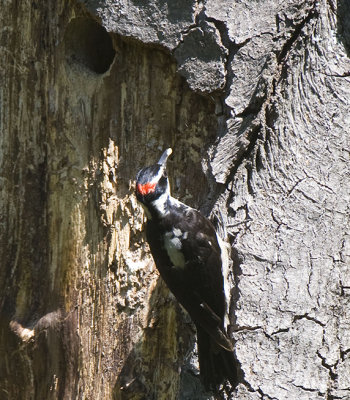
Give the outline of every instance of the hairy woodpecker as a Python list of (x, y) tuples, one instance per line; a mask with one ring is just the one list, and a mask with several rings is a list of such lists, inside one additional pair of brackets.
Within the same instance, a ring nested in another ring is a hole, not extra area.
[(219, 243), (219, 239), (211, 222), (197, 211), (172, 197), (166, 171), (166, 162), (172, 151), (169, 147), (162, 155), (157, 164), (142, 169), (138, 172), (136, 180), (136, 197), (143, 207), (147, 216), (146, 235), (156, 266), (162, 278), (180, 303), (188, 312), (196, 326), (200, 371), (202, 380), (206, 388), (214, 390), (227, 379), (234, 387), (237, 383), (237, 373), (233, 353), (233, 347), (225, 332), (224, 322), (226, 307), (222, 269), (222, 249)]

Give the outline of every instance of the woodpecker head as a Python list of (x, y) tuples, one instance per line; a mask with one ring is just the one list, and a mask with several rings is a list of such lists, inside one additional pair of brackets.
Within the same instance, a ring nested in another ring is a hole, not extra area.
[(164, 196), (164, 202), (170, 194), (170, 190), (166, 170), (166, 163), (168, 158), (172, 152), (172, 148), (168, 148), (168, 149), (164, 151), (157, 164), (141, 169), (138, 173), (136, 179), (136, 196), (139, 202), (141, 202), (145, 207), (150, 206), (154, 202)]

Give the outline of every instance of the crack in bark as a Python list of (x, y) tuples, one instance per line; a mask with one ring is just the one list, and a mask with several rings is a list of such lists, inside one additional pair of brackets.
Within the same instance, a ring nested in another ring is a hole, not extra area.
[(340, 353), (340, 357), (342, 361), (346, 361), (345, 360), (346, 355), (350, 353), (350, 348), (349, 348), (345, 350), (341, 350)]
[[(343, 284), (341, 280), (339, 281), (340, 289), (341, 289), (340, 296), (344, 296), (348, 293), (345, 293), (345, 290), (350, 290), (350, 286), (344, 285)], [(341, 260), (340, 262), (342, 262)]]
[(341, 74), (330, 74), (320, 71), (319, 72), (326, 76), (330, 77), (341, 78), (345, 78), (350, 77), (350, 71), (347, 71)]
[(307, 285), (307, 290), (310, 297), (311, 298), (312, 298), (311, 289), (310, 290), (312, 276), (313, 274), (314, 267), (313, 266), (313, 260), (310, 250), (308, 253), (308, 259), (310, 270)]
[(246, 326), (243, 326), (236, 328), (232, 331), (236, 333), (241, 332), (252, 331), (263, 330), (263, 327), (259, 326), (252, 327)]
[(251, 254), (254, 259), (260, 262), (265, 262), (272, 265), (275, 265), (276, 263), (275, 261), (264, 258), (259, 256), (255, 254)]
[[(267, 83), (264, 95), (258, 98), (255, 91), (252, 96), (251, 100), (247, 107), (240, 113), (235, 116), (242, 118), (253, 115), (258, 116), (264, 109), (266, 115), (270, 100), (276, 92), (277, 83), (281, 78), (283, 71), (279, 72), (279, 80), (276, 76), (271, 83)], [(278, 65), (285, 64), (288, 55), (301, 33), (303, 28), (314, 18), (319, 16), (319, 12), (317, 6), (319, 2), (315, 1), (305, 17), (296, 27), (288, 40), (284, 44), (276, 57)], [(226, 84), (225, 88), (230, 87), (233, 77), (229, 72), (229, 66), (234, 56), (240, 48), (246, 45), (252, 39), (250, 38), (241, 44), (233, 44), (228, 35), (228, 29), (224, 22), (215, 20), (214, 18), (207, 18), (207, 22), (213, 22), (219, 31), (224, 45), (229, 51), (226, 64)], [(236, 161), (235, 164), (227, 178), (224, 185), (227, 187), (232, 178), (243, 161), (251, 156), (261, 135), (260, 131), (264, 128), (261, 122), (251, 129), (247, 136), (249, 143), (246, 149)], [(256, 194), (250, 182), (252, 173), (251, 169), (247, 167), (248, 175), (248, 192), (252, 195)], [(263, 78), (260, 78), (257, 84), (257, 89), (259, 84)], [(261, 138), (266, 142), (266, 137)], [(226, 106), (229, 111), (231, 108)], [(266, 69), (266, 63), (265, 65), (263, 69)]]
[(310, 179), (316, 183), (317, 185), (330, 191), (331, 193), (336, 195), (336, 194), (333, 189), (329, 186), (320, 182), (314, 177), (309, 174), (304, 168), (303, 171), (305, 175), (308, 179)]
[(337, 363), (338, 365), (339, 360), (332, 366), (326, 362), (326, 358), (321, 355), (319, 349), (316, 353), (317, 355), (321, 360), (321, 365), (329, 371), (329, 375), (331, 380), (334, 382), (336, 382), (338, 377), (338, 374), (333, 371), (333, 367), (336, 367)]
[(309, 11), (307, 15), (295, 28), (289, 39), (286, 41), (281, 50), (277, 56), (277, 60), (278, 64), (279, 64), (283, 63), (286, 59), (295, 42), (296, 42), (300, 35), (302, 30), (306, 24), (312, 20), (313, 18), (318, 17), (319, 13), (318, 8), (317, 10), (318, 1), (315, 1), (312, 8)]
[(277, 334), (289, 332), (290, 328), (291, 327), (286, 327), (288, 328), (282, 328), (278, 330), (271, 333), (271, 336), (277, 335)]
[(277, 224), (277, 228), (276, 228), (275, 232), (279, 231), (280, 227), (283, 226), (283, 225), (288, 227), (288, 225), (287, 224), (283, 222), (278, 220), (276, 216), (275, 217), (274, 212), (272, 208), (271, 210), (271, 216), (273, 221)]
[[(246, 148), (237, 159), (235, 164), (231, 171), (228, 175), (223, 185), (225, 186), (227, 190), (230, 190), (229, 185), (236, 173), (238, 169), (243, 163), (244, 160), (248, 160), (249, 156), (252, 153), (255, 146), (260, 137), (260, 133), (262, 126), (261, 122), (259, 124), (252, 127), (247, 135), (247, 138), (249, 142), (248, 146)], [(251, 183), (252, 175), (252, 171), (253, 167), (251, 161), (247, 165), (247, 180), (248, 192), (252, 195), (256, 194)]]
[(261, 396), (262, 399), (274, 400), (278, 400), (278, 398), (274, 397), (272, 397), (263, 392), (263, 390), (259, 387), (257, 391)]
[[(228, 73), (230, 69), (229, 67), (234, 57), (240, 49), (250, 42), (252, 38), (248, 38), (244, 41), (240, 43), (233, 42), (229, 36), (229, 30), (225, 21), (218, 20), (213, 17), (206, 16), (205, 11), (205, 6), (203, 12), (205, 21), (213, 23), (220, 35), (221, 41), (223, 45), (227, 50), (228, 54), (226, 59), (225, 68), (228, 77), (233, 78)], [(227, 94), (227, 91), (231, 86), (226, 79), (226, 84), (224, 90)], [(231, 107), (225, 106), (229, 109)]]
[(253, 393), (257, 393), (260, 394), (261, 398), (262, 399), (273, 400), (277, 400), (279, 399), (270, 396), (264, 393), (262, 389), (259, 387), (258, 389), (254, 389), (252, 385), (247, 381), (243, 379), (243, 382), (241, 382), (245, 385), (249, 392)]
[(190, 32), (199, 27), (196, 22), (193, 24), (192, 24), (186, 29), (180, 32), (180, 37), (179, 41), (177, 45), (171, 49), (171, 54), (174, 56), (175, 53), (184, 42), (184, 37), (190, 33)]
[(302, 315), (295, 315), (293, 319), (293, 323), (299, 320), (305, 319), (313, 322), (319, 325), (324, 328), (327, 325), (323, 323), (315, 318), (310, 316), (306, 313)]
[(306, 177), (299, 179), (292, 187), (292, 188), (287, 191), (287, 197), (291, 195), (291, 194), (300, 183), (307, 179), (307, 177)]
[[(207, 22), (211, 22), (215, 27), (219, 33), (222, 45), (227, 49), (227, 54), (224, 65), (225, 73), (226, 73), (225, 80), (225, 84), (222, 90), (223, 95), (218, 95), (218, 98), (221, 104), (222, 110), (221, 114), (219, 116), (225, 117), (225, 119), (229, 118), (231, 114), (232, 109), (226, 104), (225, 100), (228, 96), (230, 92), (232, 86), (233, 78), (234, 78), (231, 66), (234, 58), (240, 49), (250, 42), (251, 38), (247, 39), (241, 43), (236, 43), (231, 40), (229, 36), (229, 30), (225, 22), (206, 15), (205, 6), (202, 11), (203, 13), (203, 19)], [(219, 135), (223, 136), (226, 132), (225, 124), (223, 124), (222, 131), (223, 132), (219, 132)], [(225, 185), (226, 185), (227, 181), (226, 180)]]
[(320, 208), (322, 208), (320, 202), (317, 200), (316, 200), (307, 194), (302, 190), (300, 189), (296, 189), (300, 194), (312, 203), (316, 205)]
[[(313, 317), (311, 317), (306, 313), (307, 314), (299, 315), (295, 315), (292, 321), (292, 325), (293, 324), (297, 321), (302, 319), (306, 319), (315, 323), (319, 325), (324, 328), (327, 325), (325, 324)], [(292, 327), (293, 326), (289, 326), (289, 327), (279, 329), (271, 333), (271, 335), (269, 335), (265, 334), (271, 339), (273, 339), (272, 335), (273, 336), (281, 333), (285, 333), (289, 331)], [(350, 348), (349, 351), (350, 353)]]
[(292, 382), (292, 385), (295, 387), (302, 389), (303, 391), (310, 392), (315, 392), (319, 394), (320, 396), (324, 396), (325, 393), (321, 392), (317, 389), (308, 388), (303, 386), (304, 385), (298, 385)]

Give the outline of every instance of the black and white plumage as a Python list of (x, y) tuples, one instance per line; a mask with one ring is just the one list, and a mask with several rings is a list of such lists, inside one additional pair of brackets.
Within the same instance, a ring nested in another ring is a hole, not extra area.
[(233, 347), (225, 332), (224, 322), (226, 310), (226, 306), (222, 268), (222, 252), (216, 232), (211, 222), (194, 209), (173, 198), (170, 194), (170, 189), (166, 171), (166, 162), (173, 150), (167, 149), (163, 154), (157, 164), (144, 168), (137, 173), (136, 184), (136, 195), (138, 200), (144, 208), (147, 216), (146, 236), (157, 268), (164, 281), (180, 303), (188, 312), (196, 326), (201, 378), (206, 388), (214, 390), (227, 379), (234, 387), (237, 382), (237, 373), (233, 353)]

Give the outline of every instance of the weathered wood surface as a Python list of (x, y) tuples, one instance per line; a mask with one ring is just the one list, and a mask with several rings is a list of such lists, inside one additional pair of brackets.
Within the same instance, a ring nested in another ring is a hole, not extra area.
[(169, 172), (174, 195), (211, 216), (231, 246), (230, 334), (236, 341), (236, 357), (241, 370), (241, 383), (230, 399), (346, 399), (350, 397), (350, 240), (349, 236), (350, 160), (350, 6), (347, 0), (230, 1), (226, 0), (190, 1), (61, 1), (42, 3), (4, 1), (1, 7), (0, 76), (0, 399), (210, 399), (201, 388), (196, 371), (193, 325), (158, 278), (142, 232), (143, 214), (133, 195), (134, 176), (140, 167), (153, 162), (165, 147), (174, 147)]

